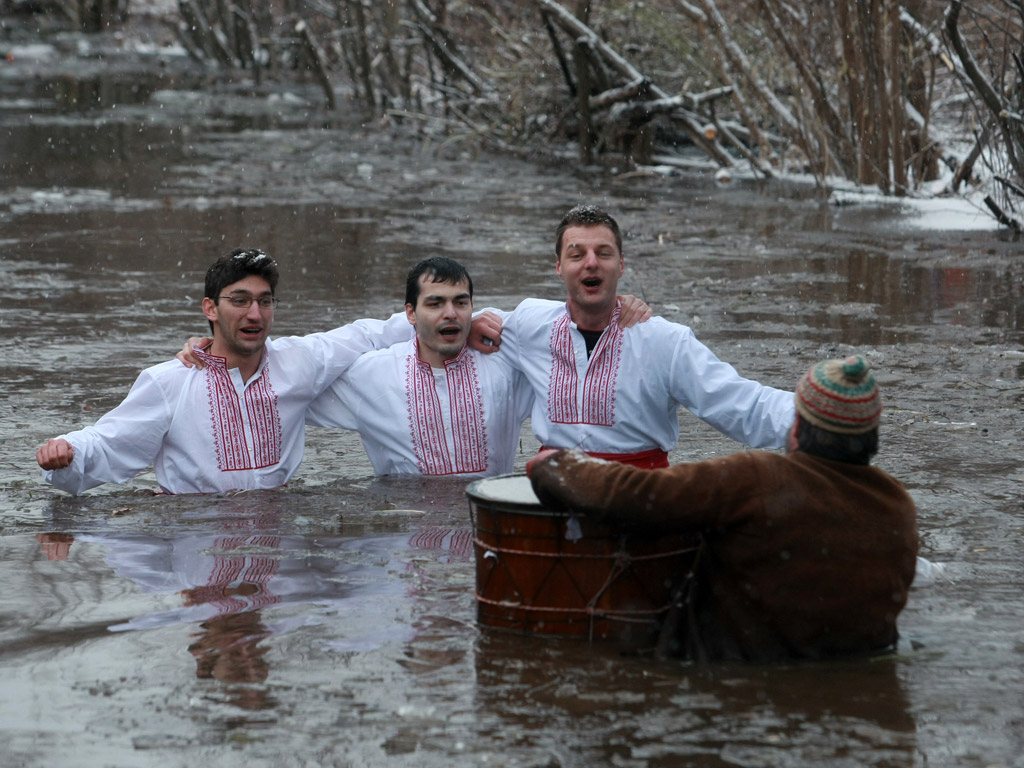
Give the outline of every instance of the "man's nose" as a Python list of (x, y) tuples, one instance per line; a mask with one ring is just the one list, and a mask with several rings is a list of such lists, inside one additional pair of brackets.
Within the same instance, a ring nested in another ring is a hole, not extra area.
[(254, 300), (250, 304), (248, 308), (246, 313), (246, 317), (251, 320), (257, 320), (262, 317), (260, 308), (258, 302)]
[(592, 250), (588, 250), (585, 254), (584, 259), (584, 266), (588, 268), (594, 268), (599, 264), (599, 260), (596, 251)]

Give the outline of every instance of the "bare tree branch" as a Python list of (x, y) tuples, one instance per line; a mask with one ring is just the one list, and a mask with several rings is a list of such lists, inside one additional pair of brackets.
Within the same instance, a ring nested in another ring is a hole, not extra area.
[[(629, 81), (646, 78), (592, 30), (572, 14), (552, 0), (536, 0), (542, 9), (548, 12), (553, 20), (574, 37), (586, 39), (609, 65)], [(688, 111), (679, 109), (673, 112), (672, 117), (699, 148), (720, 165), (728, 167), (733, 166), (733, 160), (718, 144), (705, 138), (696, 116)], [(669, 98), (668, 94), (653, 84), (650, 86), (651, 94), (661, 99)]]

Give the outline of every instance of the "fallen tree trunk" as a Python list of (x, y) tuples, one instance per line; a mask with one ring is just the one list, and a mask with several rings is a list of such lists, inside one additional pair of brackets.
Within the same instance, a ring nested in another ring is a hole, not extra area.
[[(606, 64), (628, 81), (633, 82), (639, 79), (648, 79), (577, 17), (553, 0), (536, 0), (542, 13), (575, 38), (583, 38)], [(732, 159), (717, 142), (705, 138), (699, 116), (678, 105), (671, 112), (669, 116), (706, 155), (723, 167), (731, 167), (735, 164)], [(649, 92), (659, 100), (673, 98), (652, 83), (649, 87)], [(634, 113), (637, 117), (641, 113)]]

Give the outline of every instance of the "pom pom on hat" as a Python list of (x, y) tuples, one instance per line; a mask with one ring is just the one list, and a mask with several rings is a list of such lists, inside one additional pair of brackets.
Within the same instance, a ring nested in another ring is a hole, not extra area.
[(869, 432), (878, 426), (882, 409), (878, 388), (867, 361), (862, 355), (855, 355), (842, 360), (826, 360), (812, 367), (798, 382), (795, 395), (795, 405), (800, 416), (809, 422), (828, 431), (845, 434), (861, 434)]

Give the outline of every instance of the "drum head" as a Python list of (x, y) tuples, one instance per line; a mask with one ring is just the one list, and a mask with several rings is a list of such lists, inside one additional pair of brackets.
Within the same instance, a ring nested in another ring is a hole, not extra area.
[(524, 474), (508, 474), (477, 480), (469, 484), (466, 491), (469, 498), (485, 506), (496, 506), (501, 508), (511, 507), (526, 510), (532, 509), (539, 510), (541, 506), (540, 502), (534, 493), (529, 478)]

